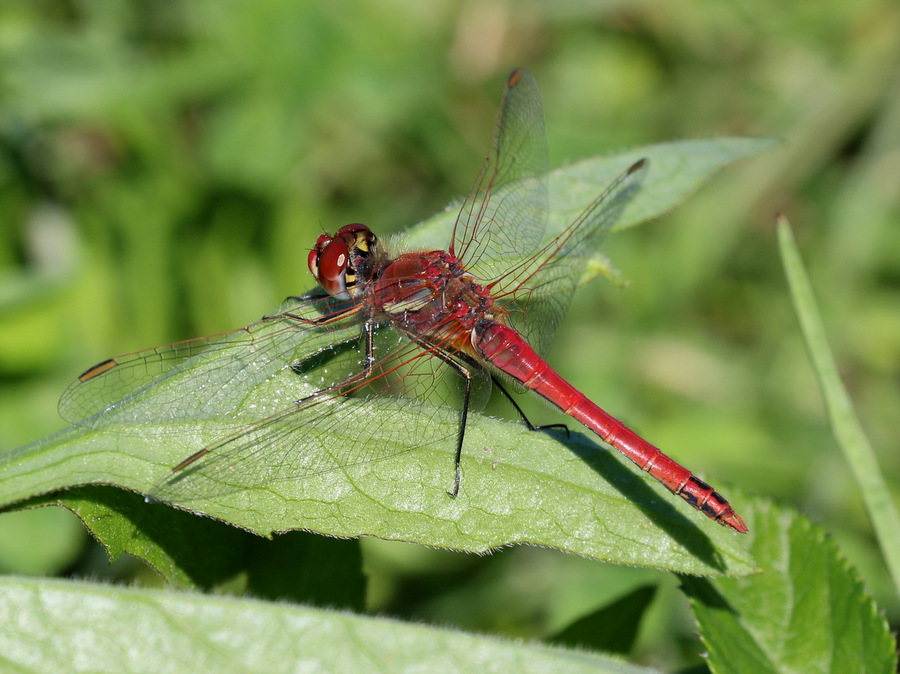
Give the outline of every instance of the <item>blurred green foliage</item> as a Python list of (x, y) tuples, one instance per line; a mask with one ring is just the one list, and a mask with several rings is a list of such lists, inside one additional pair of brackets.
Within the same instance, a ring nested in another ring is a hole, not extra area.
[[(790, 305), (774, 238), (774, 214), (790, 214), (845, 381), (896, 497), (900, 486), (900, 455), (895, 452), (900, 385), (900, 5), (889, 0), (831, 1), (817, 3), (591, 2), (386, 2), (300, 3), (283, 0), (189, 0), (150, 3), (8, 0), (0, 6), (0, 451), (60, 429), (54, 400), (75, 374), (108, 355), (245, 325), (311, 284), (305, 257), (318, 232), (361, 220), (380, 233), (399, 232), (466, 192), (485, 150), (505, 75), (514, 65), (532, 69), (543, 89), (552, 164), (634, 145), (677, 138), (741, 134), (780, 137), (782, 148), (735, 168), (663, 220), (609, 239), (605, 251), (631, 284), (623, 291), (601, 282), (578, 294), (549, 360), (594, 399), (725, 491), (728, 485), (799, 507), (833, 534), (897, 627), (900, 610), (857, 492), (833, 439)], [(698, 663), (691, 625), (669, 579), (646, 571), (607, 568), (547, 551), (519, 549), (486, 560), (365, 540), (370, 609), (512, 635), (541, 636), (559, 630), (594, 607), (652, 582), (661, 585), (633, 652), (649, 664)], [(60, 544), (38, 561), (0, 549), (0, 568), (33, 573), (108, 574), (72, 519), (59, 512), (24, 525)], [(558, 420), (539, 403), (526, 409), (539, 422)], [(126, 563), (113, 570), (127, 579), (147, 573)]]

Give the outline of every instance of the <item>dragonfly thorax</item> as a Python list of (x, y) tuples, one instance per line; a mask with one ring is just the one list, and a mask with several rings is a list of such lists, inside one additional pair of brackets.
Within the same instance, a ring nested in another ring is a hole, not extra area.
[(468, 333), (479, 320), (499, 320), (500, 316), (492, 297), (470, 274), (466, 273), (460, 261), (451, 254), (441, 251), (407, 253), (387, 262), (377, 275), (372, 288), (375, 305), (405, 331), (420, 335), (425, 342), (441, 344), (454, 349), (465, 348), (469, 341)]
[(377, 238), (366, 225), (356, 223), (343, 226), (332, 236), (325, 234), (319, 235), (314, 249), (310, 251), (308, 259), (309, 268), (318, 283), (333, 297), (343, 300), (350, 299), (362, 285), (373, 277), (376, 263), (379, 257)]

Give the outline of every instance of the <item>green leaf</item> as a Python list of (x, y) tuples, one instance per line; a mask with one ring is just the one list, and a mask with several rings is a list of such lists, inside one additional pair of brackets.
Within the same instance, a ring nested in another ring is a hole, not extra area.
[(142, 496), (122, 489), (91, 485), (70, 489), (33, 498), (22, 504), (31, 507), (55, 505), (70, 509), (103, 544), (113, 562), (125, 553), (141, 558), (174, 585), (207, 589), (224, 586), (235, 589), (234, 580), (240, 576), (244, 588), (258, 598), (290, 599), (322, 606), (363, 610), (365, 606), (365, 586), (359, 542), (312, 535), (296, 531), (269, 540), (209, 518), (204, 518), (159, 504), (149, 507)]
[(204, 672), (391, 671), (649, 672), (610, 658), (538, 645), (506, 641), (390, 620), (260, 601), (134, 589), (86, 583), (40, 579), (0, 578), (0, 648), (5, 669), (10, 671), (121, 672)]
[[(626, 460), (576, 436), (565, 444), (551, 434), (531, 433), (518, 424), (481, 417), (472, 420), (467, 433), (470, 449), (462, 461), (463, 486), (456, 500), (446, 494), (453, 481), (452, 448), (409, 451), (387, 460), (304, 479), (300, 484), (287, 482), (207, 502), (204, 513), (263, 535), (296, 528), (343, 537), (368, 535), (478, 553), (513, 543), (530, 543), (559, 548), (591, 558), (698, 574), (743, 574), (753, 571), (753, 560), (746, 554), (741, 538), (712, 523), (635, 469)], [(143, 493), (182, 456), (194, 449), (190, 433), (166, 435), (164, 443), (141, 436), (122, 436), (77, 427), (4, 469), (1, 487), (5, 496), (41, 492), (87, 481), (88, 476), (103, 474), (109, 481)], [(50, 496), (79, 513), (101, 542), (149, 561), (168, 578), (197, 578), (198, 551), (192, 519), (159, 503), (148, 503), (108, 487), (93, 486), (91, 492), (70, 490)], [(155, 469), (137, 469), (139, 462), (128, 457), (143, 455), (159, 462)], [(84, 510), (103, 502), (116, 504), (110, 507), (118, 516)]]
[[(215, 475), (185, 471), (163, 488), (163, 500), (265, 536), (282, 531), (302, 529), (340, 537), (374, 536), (478, 553), (522, 542), (553, 547), (596, 559), (703, 575), (742, 575), (755, 568), (739, 537), (712, 523), (619, 456), (575, 434), (568, 441), (558, 432), (528, 432), (522, 425), (472, 414), (467, 430), (459, 498), (446, 495), (454, 480), (453, 442), (422, 444), (421, 433), (453, 437), (454, 417), (422, 400), (348, 399), (316, 409), (328, 416), (320, 460), (334, 467), (297, 479), (292, 462), (267, 453), (268, 443), (261, 442), (252, 449), (255, 483), (243, 482), (242, 465), (222, 455)], [(186, 562), (191, 535), (178, 534), (176, 526), (153, 527), (151, 518), (169, 519), (162, 504), (142, 504), (132, 498), (122, 510), (122, 495), (105, 495), (99, 486), (92, 491), (53, 493), (79, 485), (109, 485), (145, 495), (171, 475), (170, 469), (186, 457), (311, 393), (311, 382), (287, 366), (299, 358), (317, 359), (325, 350), (324, 335), (295, 330), (274, 340), (277, 322), (253, 325), (255, 344), (274, 345), (271, 350), (247, 349), (246, 332), (154, 352), (161, 356), (175, 352), (184, 359), (177, 367), (162, 360), (142, 362), (146, 370), (135, 391), (123, 379), (116, 400), (67, 398), (62, 405), (69, 417), (88, 417), (57, 435), (0, 456), (0, 504), (12, 504), (43, 495), (80, 513), (91, 509), (82, 497), (96, 499), (102, 510), (115, 502), (100, 528), (97, 517), (83, 516), (85, 523), (113, 552), (126, 551), (146, 559), (171, 580), (206, 585), (211, 581)], [(650, 157), (651, 167), (646, 183), (627, 207), (619, 228), (633, 225), (670, 207), (722, 165), (770, 145), (767, 140), (719, 139), (654, 146), (611, 159), (584, 162), (553, 173), (551, 181), (555, 230), (636, 157)], [(281, 419), (273, 434), (301, 434), (314, 417)], [(384, 460), (349, 463), (328, 458), (345, 451), (380, 452)], [(441, 218), (413, 231), (410, 242), (424, 231), (432, 238)], [(239, 477), (240, 489), (229, 486), (230, 475)], [(360, 448), (360, 428), (368, 434)], [(287, 458), (319, 461), (306, 455)]]
[(752, 552), (763, 573), (738, 579), (684, 579), (684, 586), (701, 629), (701, 636), (708, 650), (710, 667), (713, 672), (895, 672), (897, 664), (896, 647), (885, 619), (855, 572), (841, 556), (833, 540), (804, 516), (759, 500), (745, 511)]
[(635, 642), (641, 622), (656, 593), (656, 586), (641, 586), (617, 600), (576, 621), (550, 639), (553, 643), (580, 648), (589, 648), (596, 651), (628, 655)]

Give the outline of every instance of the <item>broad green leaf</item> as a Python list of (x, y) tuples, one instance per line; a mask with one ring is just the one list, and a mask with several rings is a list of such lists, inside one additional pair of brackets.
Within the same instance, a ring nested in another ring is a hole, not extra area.
[(71, 509), (103, 544), (112, 561), (127, 553), (142, 559), (174, 585), (207, 589), (225, 586), (248, 591), (258, 598), (290, 599), (322, 606), (363, 610), (365, 603), (365, 581), (358, 541), (311, 535), (297, 531), (267, 539), (212, 519), (194, 515), (158, 504), (149, 508), (142, 496), (126, 490), (96, 485), (88, 485), (29, 499), (25, 504), (30, 507), (55, 505)]
[(0, 582), (0, 649), (6, 671), (100, 672), (273, 672), (319, 671), (564, 672), (650, 672), (615, 659), (540, 645), (507, 641), (390, 620), (260, 601), (126, 588), (77, 582), (40, 579), (2, 578)]
[[(384, 461), (337, 462), (335, 468), (296, 479), (292, 462), (267, 461), (267, 443), (254, 447), (254, 485), (239, 489), (229, 484), (232, 475), (243, 480), (242, 464), (221, 462), (218, 474), (189, 475), (161, 492), (164, 500), (265, 536), (274, 532), (303, 529), (340, 537), (374, 536), (478, 553), (519, 542), (554, 547), (596, 559), (672, 570), (684, 573), (742, 575), (754, 568), (739, 537), (715, 525), (635, 469), (629, 462), (574, 433), (571, 440), (556, 432), (529, 433), (522, 425), (474, 415), (470, 418), (462, 463), (463, 483), (458, 499), (446, 495), (454, 480), (453, 442), (422, 444), (422, 434), (454, 436), (454, 416), (421, 400), (344, 400), (321, 408), (330, 432), (319, 451), (322, 461), (342, 452), (381, 452)], [(14, 504), (43, 494), (78, 511), (88, 506), (52, 492), (80, 485), (109, 485), (142, 494), (150, 493), (182, 459), (311, 393), (314, 384), (288, 367), (298, 358), (317, 358), (324, 350), (323, 334), (299, 331), (265, 353), (235, 347), (246, 333), (184, 349), (185, 361), (170, 371), (148, 363), (142, 389), (116, 391), (122, 402), (103, 410), (68, 400), (62, 407), (83, 421), (54, 436), (0, 456), (0, 504)], [(767, 140), (723, 139), (656, 146), (611, 159), (583, 163), (555, 172), (551, 178), (554, 212), (550, 233), (574, 215), (609, 180), (638, 157), (648, 157), (652, 165), (645, 183), (616, 227), (624, 228), (671, 207), (719, 167), (770, 145)], [(179, 537), (168, 529), (150, 535), (135, 523), (149, 519), (122, 513), (95, 530), (88, 516), (83, 520), (111, 549), (131, 552), (148, 560), (169, 579), (197, 579), (196, 573), (180, 565)], [(288, 417), (277, 432), (303, 434), (304, 424)], [(409, 242), (427, 231), (432, 241), (441, 218), (411, 232)], [(132, 502), (129, 507), (159, 513), (165, 506)], [(269, 340), (267, 323), (252, 328)], [(359, 428), (366, 431), (365, 447), (359, 447)], [(121, 500), (100, 496), (101, 504)], [(100, 399), (100, 409), (116, 401)], [(392, 424), (378, 424), (391, 413)], [(302, 461), (319, 461), (304, 454)]]
[(832, 539), (805, 517), (767, 502), (757, 501), (746, 512), (751, 550), (763, 573), (738, 579), (685, 579), (684, 585), (701, 629), (701, 636), (708, 650), (712, 672), (896, 672), (897, 662), (896, 647), (885, 618), (863, 586), (855, 570), (848, 565)]
[[(517, 424), (482, 417), (473, 420), (468, 430), (469, 452), (463, 457), (463, 486), (456, 500), (446, 495), (453, 482), (452, 448), (410, 451), (387, 460), (308, 478), (298, 484), (288, 482), (208, 501), (203, 510), (206, 514), (264, 535), (297, 528), (343, 537), (368, 535), (474, 552), (525, 542), (563, 549), (596, 559), (702, 574), (745, 574), (754, 568), (740, 537), (714, 524), (632, 467), (626, 460), (576, 436), (566, 443), (548, 434), (530, 432)], [(94, 474), (105, 474), (107, 482), (144, 492), (192, 447), (177, 432), (161, 439), (75, 429), (3, 472), (5, 493), (19, 495), (9, 486), (31, 481), (38, 493), (85, 482)], [(88, 503), (67, 491), (48, 497), (75, 510), (103, 543), (114, 533), (115, 549), (147, 559), (168, 578), (195, 577), (197, 570), (181, 564), (204, 564), (201, 546), (195, 546), (193, 519), (157, 503), (144, 503), (140, 497), (117, 496), (112, 487), (93, 486)], [(159, 461), (154, 470), (141, 470), (134, 456), (143, 454)], [(95, 512), (98, 503), (114, 502), (114, 507)], [(70, 477), (52, 482), (58, 470)], [(67, 450), (85, 452), (69, 459)], [(11, 472), (21, 466), (17, 480)]]

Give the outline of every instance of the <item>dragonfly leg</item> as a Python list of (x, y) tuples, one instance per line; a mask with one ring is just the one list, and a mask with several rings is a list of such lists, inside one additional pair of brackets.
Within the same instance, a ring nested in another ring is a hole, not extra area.
[(522, 420), (530, 431), (537, 431), (551, 429), (563, 429), (566, 433), (566, 437), (570, 438), (570, 432), (568, 426), (563, 423), (559, 423), (543, 425), (536, 425), (532, 424), (515, 400), (498, 379), (491, 373), (491, 378), (493, 383), (512, 405)]
[[(318, 326), (325, 325), (341, 319), (358, 312), (362, 305), (349, 305), (338, 308), (331, 314), (314, 319), (308, 318), (295, 313), (292, 311), (279, 312), (263, 316), (261, 320), (272, 320), (286, 317), (291, 318), (305, 324)], [(312, 294), (301, 296), (289, 296), (285, 298), (282, 304), (289, 302), (296, 302), (300, 307), (329, 298), (328, 295), (323, 292), (319, 294)]]
[(448, 492), (452, 498), (456, 498), (459, 491), (461, 480), (461, 456), (470, 401), (472, 381), (472, 375), (470, 371), (458, 362), (451, 358), (447, 357), (443, 358), (446, 363), (458, 371), (465, 381), (465, 387), (459, 432), (455, 458), (455, 477), (454, 486), (452, 492)]
[[(461, 457), (471, 396), (473, 372), (455, 358), (439, 349), (430, 346), (411, 336), (411, 339), (456, 371), (465, 380), (465, 385), (455, 457), (455, 479), (452, 491), (447, 492), (452, 498), (456, 498), (460, 489), (461, 479)], [(458, 358), (470, 364), (474, 368), (478, 365), (467, 358), (461, 353), (456, 353)]]
[[(371, 375), (375, 362), (374, 332), (376, 324), (374, 320), (366, 320), (362, 325), (361, 336), (364, 341), (364, 355), (362, 365), (362, 369), (345, 380), (337, 384), (317, 391), (299, 400), (295, 401), (295, 405), (299, 405), (313, 399), (340, 389), (344, 389), (366, 379)], [(301, 372), (292, 365), (292, 369), (299, 374)]]
[[(327, 296), (323, 294), (318, 295), (294, 296), (289, 296), (284, 299), (282, 304), (289, 302), (295, 302), (301, 306), (314, 301), (319, 301)], [(264, 315), (261, 320), (271, 320), (285, 316), (288, 316), (304, 322), (309, 320), (291, 313), (283, 312), (277, 312), (279, 313), (268, 314)]]
[(290, 312), (285, 312), (278, 314), (264, 317), (264, 320), (269, 319), (288, 317), (308, 325), (318, 326), (322, 326), (335, 321), (338, 318), (343, 318), (343, 313), (336, 316), (324, 316), (314, 319), (307, 318)]

